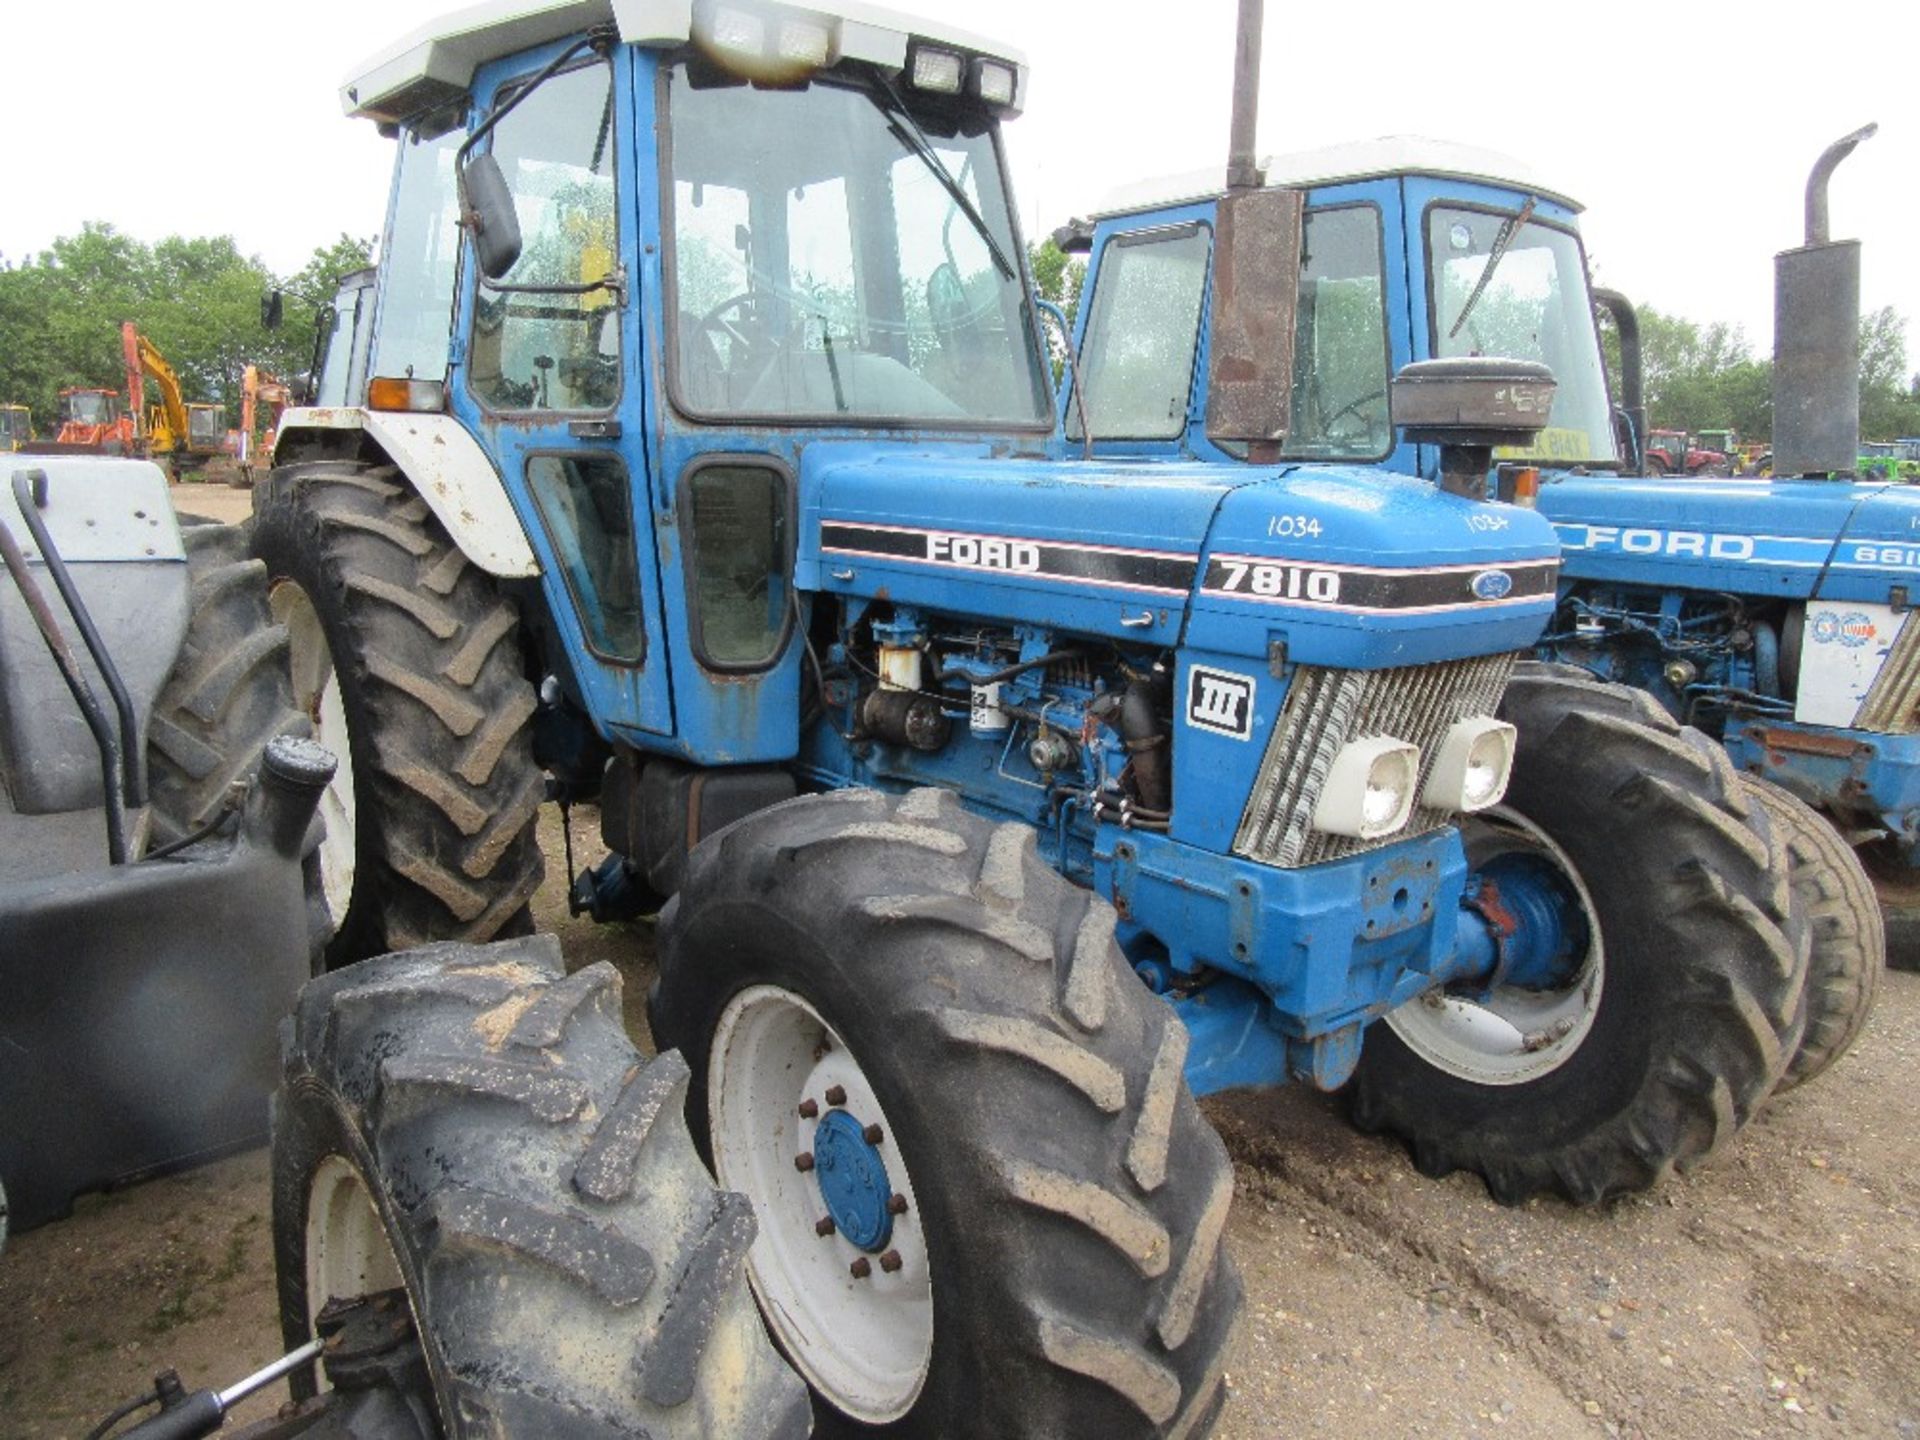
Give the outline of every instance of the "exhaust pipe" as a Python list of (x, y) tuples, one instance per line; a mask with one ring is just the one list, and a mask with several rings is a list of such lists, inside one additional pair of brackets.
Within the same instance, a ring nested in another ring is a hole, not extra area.
[(1776, 254), (1775, 332), (1773, 383), (1773, 471), (1776, 476), (1818, 476), (1853, 473), (1859, 454), (1859, 327), (1860, 241), (1829, 239), (1828, 186), (1833, 170), (1864, 140), (1877, 133), (1877, 124), (1870, 124), (1830, 144), (1813, 167), (1806, 190), (1804, 246)]
[(1637, 311), (1625, 293), (1605, 288), (1595, 288), (1592, 293), (1595, 303), (1607, 310), (1614, 323), (1619, 343), (1621, 367), (1621, 406), (1631, 430), (1628, 459), (1632, 474), (1643, 474), (1649, 423), (1644, 390), (1644, 367)]

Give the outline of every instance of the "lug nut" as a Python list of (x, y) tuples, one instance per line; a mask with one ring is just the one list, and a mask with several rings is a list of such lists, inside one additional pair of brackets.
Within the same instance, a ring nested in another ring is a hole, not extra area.
[(880, 1125), (874, 1123), (866, 1126), (862, 1132), (863, 1138), (868, 1144), (876, 1146), (882, 1143), (884, 1139), (884, 1133)]
[(903, 1267), (903, 1259), (897, 1250), (889, 1249), (880, 1256), (880, 1265), (883, 1271), (890, 1274), (898, 1272)]
[(818, 1116), (819, 1107), (815, 1100), (809, 1098), (802, 1101), (798, 1107), (798, 1113), (801, 1118), (812, 1120)]
[(796, 1155), (794, 1163), (797, 1170), (803, 1173), (811, 1172), (815, 1167), (815, 1157), (810, 1152), (803, 1152)]
[(845, 1089), (841, 1086), (835, 1084), (825, 1092), (827, 1103), (831, 1106), (843, 1106), (846, 1102), (847, 1097)]
[(906, 1214), (908, 1210), (908, 1203), (904, 1195), (896, 1193), (888, 1199), (887, 1208), (890, 1215), (898, 1216)]
[(816, 1235), (823, 1238), (830, 1236), (835, 1233), (835, 1223), (831, 1217), (827, 1216), (820, 1219), (816, 1222), (815, 1231)]
[(870, 1277), (872, 1268), (870, 1262), (866, 1256), (860, 1256), (850, 1263), (850, 1273), (853, 1278), (863, 1280)]

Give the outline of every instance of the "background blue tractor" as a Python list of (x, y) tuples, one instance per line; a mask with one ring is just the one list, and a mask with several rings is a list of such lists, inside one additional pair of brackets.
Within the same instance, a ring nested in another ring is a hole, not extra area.
[[(604, 1405), (611, 1373), (662, 1435), (693, 1429), (698, 1377), (726, 1373), (708, 1329), (738, 1263), (824, 1424), (943, 1436), (1200, 1435), (1215, 1418), (1239, 1283), (1221, 1246), (1232, 1172), (1192, 1095), (1233, 1086), (1353, 1083), (1359, 1119), (1406, 1135), (1428, 1173), (1471, 1167), (1503, 1201), (1549, 1190), (1597, 1203), (1708, 1155), (1780, 1084), (1806, 1030), (1807, 916), (1782, 831), (1713, 744), (1631, 691), (1521, 663), (1554, 611), (1559, 552), (1549, 523), (1476, 487), (1493, 444), (1525, 445), (1571, 403), (1611, 442), (1603, 388), (1510, 363), (1446, 362), (1402, 376), (1404, 439), (1387, 426), (1388, 358), (1408, 359), (1409, 278), (1379, 274), (1383, 209), (1371, 200), (1303, 220), (1299, 194), (1244, 183), (1111, 241), (1095, 268), (1091, 314), (1151, 319), (1104, 382), (1090, 358), (1085, 422), (1062, 436), (998, 141), (1029, 80), (1016, 53), (950, 29), (805, 6), (589, 4), (457, 16), (362, 67), (342, 99), (400, 141), (372, 320), (338, 403), (287, 413), (253, 530), (321, 737), (347, 758), (329, 804), (333, 957), (523, 927), (542, 797), (597, 801), (607, 858), (572, 877), (575, 904), (605, 920), (660, 911), (654, 1039), (683, 1053), (586, 1095), (557, 1085), (547, 1044), (591, 986), (516, 990), (499, 975), (434, 973), (433, 994), (477, 1008), (454, 1056), (414, 1038), (400, 1073), (529, 1110), (579, 1144), (503, 1145), (501, 1246), (580, 1280), (521, 1319), (574, 1333), (625, 1292), (596, 1237), (659, 1116), (681, 1107), (727, 1193), (673, 1279), (644, 1363), (609, 1368), (591, 1345), (504, 1348), (436, 1318), (439, 1215), (486, 1221), (424, 1163), (395, 1172), (386, 1117), (399, 1025), (325, 1018), (429, 983), (411, 967), (329, 977), (303, 1011), (292, 1083), (316, 1108), (279, 1150), (276, 1213), (290, 1344), (309, 1333), (316, 1214), (365, 1195), (351, 1235), (386, 1234), (419, 1315), (448, 1425), (476, 1391)], [(1371, 326), (1323, 387), (1310, 340), (1346, 312)], [(1258, 5), (1236, 88), (1236, 174), (1248, 180)], [(772, 1382), (743, 1433), (789, 1433)], [(1466, 205), (1449, 221), (1483, 244), (1504, 222)]]
[[(1544, 652), (1651, 692), (1675, 715), (1721, 738), (1742, 770), (1768, 778), (1823, 812), (1849, 841), (1862, 846), (1879, 882), (1892, 959), (1920, 965), (1919, 891), (1913, 879), (1920, 815), (1920, 629), (1909, 625), (1911, 594), (1920, 566), (1920, 493), (1884, 474), (1855, 471), (1858, 446), (1858, 242), (1827, 239), (1827, 184), (1833, 169), (1874, 127), (1830, 146), (1809, 179), (1807, 244), (1777, 257), (1774, 477), (1762, 481), (1642, 480), (1611, 474), (1555, 474), (1540, 488), (1539, 507), (1554, 523), (1565, 550), (1562, 606)], [(1623, 455), (1638, 472), (1632, 435), (1645, 424), (1636, 323), (1624, 296), (1602, 295), (1622, 339)]]

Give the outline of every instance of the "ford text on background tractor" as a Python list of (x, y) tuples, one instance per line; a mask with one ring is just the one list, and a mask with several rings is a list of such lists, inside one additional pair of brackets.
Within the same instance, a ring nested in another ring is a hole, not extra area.
[[(537, 1054), (596, 992), (580, 976), (517, 993), (527, 974), (331, 976), (306, 999), (290, 1059), (302, 1096), (275, 1161), (285, 1323), (297, 1343), (329, 1288), (313, 1255), (327, 1235), (358, 1236), (433, 1316), (440, 1217), (487, 1220), (423, 1169), (387, 1174), (386, 1086), (423, 1077), (544, 1116), (553, 1139), (488, 1185), (517, 1207), (495, 1238), (562, 1275), (528, 1314), (583, 1338), (627, 1289), (658, 1302), (595, 1238), (650, 1122), (682, 1105), (724, 1188), (746, 1195), (758, 1225), (721, 1207), (673, 1283), (723, 1296), (737, 1262), (825, 1420), (940, 1435), (1198, 1435), (1215, 1416), (1238, 1283), (1221, 1243), (1232, 1173), (1191, 1094), (1237, 1086), (1356, 1083), (1361, 1118), (1408, 1134), (1424, 1169), (1474, 1168), (1508, 1201), (1551, 1188), (1592, 1203), (1706, 1155), (1772, 1089), (1794, 1047), (1807, 940), (1779, 841), (1716, 747), (1626, 692), (1515, 668), (1552, 613), (1558, 547), (1540, 516), (1466, 492), (1474, 456), (1539, 429), (1550, 389), (1537, 370), (1448, 365), (1405, 377), (1422, 419), (1405, 452), (1446, 457), (1443, 485), (1347, 461), (1386, 450), (1386, 319), (1342, 361), (1361, 389), (1303, 395), (1291, 363), (1301, 233), (1296, 195), (1247, 189), (1175, 216), (1103, 294), (1187, 306), (1180, 384), (1110, 389), (1205, 453), (1063, 458), (998, 137), (1029, 83), (1018, 56), (981, 39), (861, 9), (636, 2), (472, 11), (365, 66), (343, 99), (400, 141), (363, 392), (285, 415), (254, 531), (320, 736), (347, 758), (329, 804), (334, 955), (514, 929), (540, 871), (532, 827), (543, 793), (597, 801), (609, 858), (572, 878), (576, 904), (608, 919), (662, 907), (654, 1038), (677, 1049), (605, 1103), (558, 1094)], [(450, 1428), (481, 1395), (606, 1398), (591, 1344), (512, 1345), (431, 1323), (428, 1349)], [(427, 988), (498, 1045), (460, 1060), (384, 1061), (377, 1001)], [(699, 1331), (675, 1340), (676, 1376), (710, 1373)], [(1336, 266), (1379, 252), (1377, 238), (1309, 248)], [(1222, 231), (1210, 318), (1201, 299), (1215, 215)], [(1317, 296), (1330, 320), (1364, 293), (1334, 282)], [(1212, 384), (1190, 401), (1196, 331)]]

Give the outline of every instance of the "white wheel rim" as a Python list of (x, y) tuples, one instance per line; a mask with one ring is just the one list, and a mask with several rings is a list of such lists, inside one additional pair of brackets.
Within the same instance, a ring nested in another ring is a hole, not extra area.
[(377, 1209), (358, 1171), (344, 1158), (336, 1154), (322, 1159), (309, 1184), (306, 1236), (307, 1296), (310, 1326), (328, 1300), (348, 1300), (404, 1287), (404, 1277)]
[(326, 826), (319, 853), (322, 888), (331, 933), (339, 931), (352, 899), (356, 865), (355, 831), (357, 808), (349, 731), (341, 688), (324, 632), (312, 600), (298, 583), (283, 578), (274, 584), (268, 598), (274, 619), (288, 628), (295, 703), (312, 721), (315, 740), (335, 754), (338, 764), (318, 807)]
[(1470, 861), (1480, 865), (1498, 853), (1519, 850), (1548, 856), (1574, 888), (1588, 925), (1589, 945), (1573, 982), (1552, 992), (1500, 986), (1482, 1003), (1435, 990), (1390, 1012), (1384, 1020), (1403, 1043), (1429, 1064), (1449, 1075), (1478, 1084), (1498, 1086), (1525, 1084), (1557, 1069), (1576, 1053), (1590, 1031), (1600, 1005), (1605, 970), (1603, 941), (1597, 911), (1587, 888), (1567, 854), (1538, 827), (1510, 808), (1496, 807), (1475, 816), (1462, 826)]
[[(709, 1065), (709, 1115), (718, 1182), (752, 1199), (759, 1227), (747, 1263), (749, 1281), (765, 1318), (790, 1359), (819, 1393), (843, 1413), (869, 1424), (887, 1423), (903, 1416), (918, 1398), (930, 1367), (933, 1344), (932, 1286), (919, 1204), (891, 1126), (870, 1083), (846, 1044), (803, 998), (778, 986), (751, 986), (731, 1000), (716, 1029)], [(899, 1269), (884, 1270), (878, 1255), (855, 1246), (837, 1231), (823, 1237), (815, 1229), (828, 1209), (815, 1175), (796, 1168), (796, 1155), (813, 1154), (816, 1133), (829, 1112), (826, 1092), (837, 1085), (847, 1093), (840, 1108), (864, 1124), (880, 1124), (885, 1136), (879, 1146), (893, 1193), (906, 1199), (905, 1213), (894, 1216), (885, 1250), (899, 1254)], [(809, 1098), (820, 1108), (818, 1119), (802, 1118), (799, 1106)], [(855, 1279), (851, 1267), (865, 1257), (870, 1276)]]

